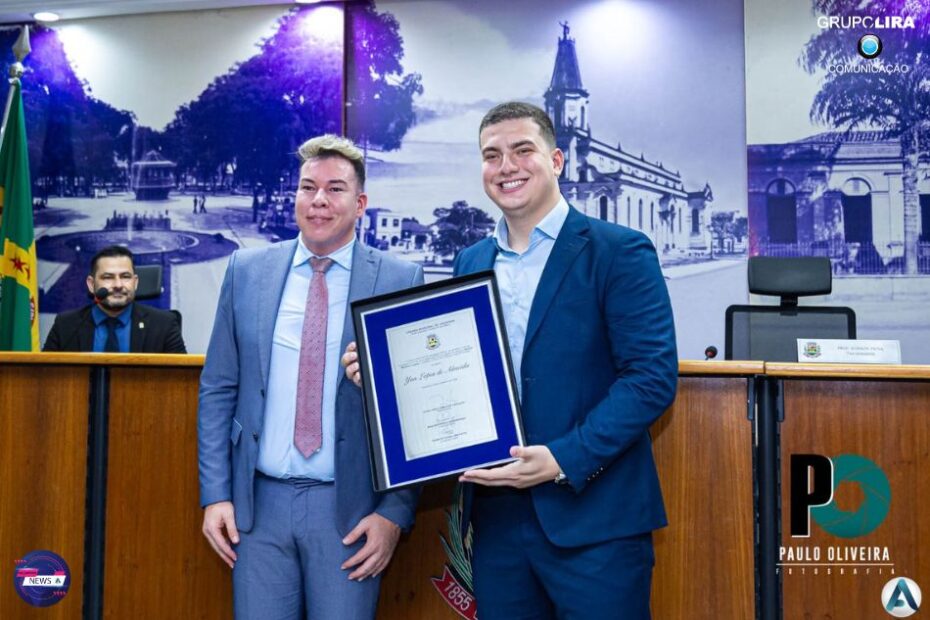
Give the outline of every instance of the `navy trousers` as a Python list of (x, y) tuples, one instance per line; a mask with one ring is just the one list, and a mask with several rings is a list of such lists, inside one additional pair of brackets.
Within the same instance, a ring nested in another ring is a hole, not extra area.
[(472, 566), (479, 619), (484, 620), (546, 620), (555, 618), (569, 620), (646, 620), (650, 618), (649, 602), (654, 556), (651, 533), (613, 540), (588, 546), (567, 548), (554, 546), (547, 538), (539, 523), (528, 490), (476, 490), (472, 512), (474, 532)]

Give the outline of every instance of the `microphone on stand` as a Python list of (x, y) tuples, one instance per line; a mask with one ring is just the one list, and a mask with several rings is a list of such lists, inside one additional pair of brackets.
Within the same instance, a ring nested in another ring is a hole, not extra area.
[(718, 351), (716, 347), (710, 344), (705, 350), (705, 361), (714, 359), (718, 355)]
[(109, 295), (110, 291), (105, 287), (101, 287), (94, 292), (94, 302), (99, 304), (99, 302), (105, 299)]

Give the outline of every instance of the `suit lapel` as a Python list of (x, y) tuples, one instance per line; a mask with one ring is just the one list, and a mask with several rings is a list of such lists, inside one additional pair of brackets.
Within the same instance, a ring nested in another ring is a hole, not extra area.
[(563, 281), (571, 266), (588, 241), (586, 234), (588, 226), (585, 216), (571, 207), (568, 216), (558, 236), (545, 266), (531, 306), (524, 344), (525, 353), (543, 320)]
[(130, 339), (129, 352), (136, 353), (143, 352), (148, 329), (143, 328), (141, 329), (137, 326), (140, 324), (144, 325), (144, 319), (139, 304), (134, 303), (130, 320)]
[(257, 323), (257, 328), (262, 386), (267, 387), (267, 378), (269, 370), (274, 328), (283, 291), (296, 249), (298, 241), (295, 239), (289, 242), (283, 242), (270, 246), (264, 256), (262, 270), (256, 279), (262, 282), (261, 291), (255, 291), (252, 295)]
[(93, 316), (92, 310), (93, 306), (88, 306), (86, 311), (81, 318), (81, 322), (83, 323), (77, 331), (78, 343), (77, 351), (90, 352), (94, 352), (94, 342), (96, 326)]
[[(353, 252), (351, 275), (340, 350), (340, 357), (347, 346), (354, 338), (354, 327), (351, 306), (352, 301), (374, 296), (378, 272), (380, 267), (381, 257), (369, 247), (356, 242)], [(345, 378), (344, 373), (340, 373), (341, 378)]]

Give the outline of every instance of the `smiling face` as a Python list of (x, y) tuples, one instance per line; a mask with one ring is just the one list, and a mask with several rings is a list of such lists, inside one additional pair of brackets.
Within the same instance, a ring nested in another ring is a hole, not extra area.
[(367, 202), (367, 195), (361, 192), (352, 163), (338, 155), (329, 157), (308, 159), (301, 167), (300, 179), (295, 202), (295, 214), (304, 244), (317, 256), (325, 256), (337, 250), (354, 238), (356, 221), (362, 216)]
[(114, 256), (110, 257), (101, 257), (97, 260), (95, 273), (87, 277), (86, 283), (89, 291), (92, 295), (101, 288), (106, 288), (109, 292), (107, 296), (98, 302), (101, 309), (110, 316), (115, 316), (121, 313), (127, 306), (133, 302), (138, 284), (138, 277), (134, 272), (132, 260), (124, 256)]
[(535, 226), (557, 204), (560, 198), (558, 179), (564, 164), (564, 155), (560, 149), (550, 147), (543, 138), (539, 126), (531, 118), (519, 118), (500, 122), (486, 127), (481, 131), (479, 139), (482, 156), (482, 177), (486, 194), (501, 209), (507, 221), (521, 221)]

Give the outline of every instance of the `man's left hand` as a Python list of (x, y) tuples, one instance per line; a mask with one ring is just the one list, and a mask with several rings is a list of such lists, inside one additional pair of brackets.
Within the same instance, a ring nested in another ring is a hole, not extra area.
[(355, 528), (342, 540), (343, 544), (350, 545), (357, 541), (360, 537), (365, 536), (365, 544), (351, 557), (342, 564), (341, 568), (345, 570), (354, 568), (347, 578), (360, 581), (366, 578), (377, 576), (386, 568), (393, 554), (401, 533), (400, 527), (388, 519), (376, 513), (372, 513), (359, 521)]
[(541, 445), (525, 446), (512, 446), (509, 453), (518, 460), (498, 468), (469, 470), (460, 475), (459, 482), (471, 482), (487, 486), (510, 486), (522, 489), (553, 481), (560, 472), (560, 467), (548, 447)]

